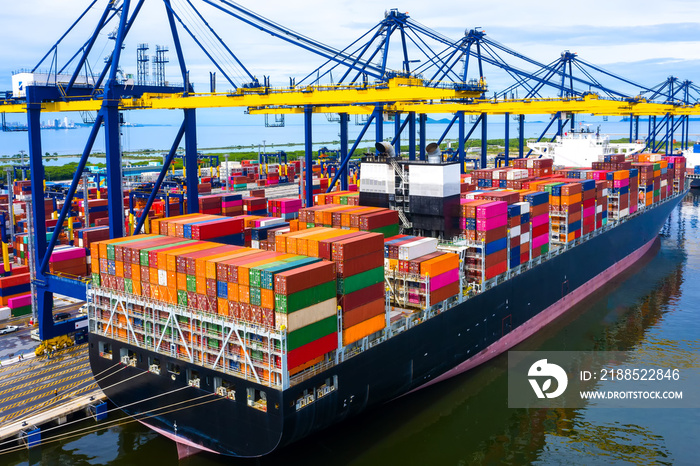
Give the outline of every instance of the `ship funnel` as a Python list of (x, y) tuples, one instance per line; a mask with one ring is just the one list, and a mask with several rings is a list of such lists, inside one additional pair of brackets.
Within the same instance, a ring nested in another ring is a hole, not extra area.
[(426, 146), (426, 151), (427, 155), (428, 163), (442, 163), (442, 153), (437, 143), (431, 143)]
[(395, 157), (395, 151), (393, 146), (387, 142), (378, 142), (374, 144), (377, 151), (378, 151), (380, 155), (385, 155), (389, 157)]

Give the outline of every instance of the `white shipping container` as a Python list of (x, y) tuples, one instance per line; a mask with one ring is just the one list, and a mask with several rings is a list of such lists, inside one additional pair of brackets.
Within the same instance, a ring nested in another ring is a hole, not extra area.
[(520, 235), (520, 244), (524, 244), (530, 241), (530, 232), (527, 232)]
[(437, 246), (438, 240), (435, 238), (422, 238), (398, 247), (398, 258), (401, 260), (412, 260), (421, 256), (432, 253), (437, 251)]
[(166, 286), (168, 285), (167, 280), (167, 272), (166, 270), (158, 269), (158, 281), (160, 286)]
[(278, 329), (284, 326), (288, 332), (296, 330), (337, 314), (337, 301), (335, 297), (314, 305), (299, 310), (289, 314), (281, 313), (276, 313), (275, 318), (275, 322)]
[(507, 172), (506, 176), (506, 180), (518, 180), (522, 179), (527, 178), (528, 174), (528, 173), (527, 169), (511, 169)]
[(530, 211), (530, 203), (526, 201), (522, 201), (524, 202), (520, 202), (513, 204), (515, 205), (519, 205), (520, 207), (520, 209), (521, 215)]
[(521, 232), (521, 228), (519, 224), (517, 227), (510, 228), (509, 235), (510, 238), (514, 238), (520, 236)]
[(269, 226), (277, 224), (285, 223), (284, 219), (280, 218), (271, 218), (263, 220), (259, 221), (260, 227)]
[(8, 307), (3, 307), (1, 308), (0, 309), (0, 321), (9, 319), (11, 316), (11, 309)]

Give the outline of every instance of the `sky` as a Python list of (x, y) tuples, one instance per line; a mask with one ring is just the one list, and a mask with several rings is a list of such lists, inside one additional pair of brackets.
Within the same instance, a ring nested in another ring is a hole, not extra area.
[[(423, 25), (456, 41), (468, 29), (481, 28), (490, 39), (542, 63), (552, 62), (565, 50), (577, 53), (579, 58), (602, 67), (646, 87), (652, 87), (670, 76), (692, 80), (700, 79), (700, 1), (668, 0), (661, 5), (655, 0), (589, 0), (585, 2), (566, 2), (545, 0), (483, 2), (443, 0), (439, 2), (415, 1), (384, 3), (373, 0), (314, 0), (291, 1), (268, 0), (239, 3), (270, 20), (337, 49), (344, 48), (382, 20), (387, 9), (396, 8)], [(33, 67), (86, 8), (92, 0), (24, 0), (4, 3), (0, 21), (0, 90), (11, 90), (11, 73)], [(286, 85), (292, 76), (299, 80), (325, 61), (319, 56), (287, 43), (223, 13), (202, 0), (190, 0), (250, 72), (255, 77), (270, 76), (273, 85)], [(167, 76), (170, 82), (182, 82), (163, 3), (159, 0), (145, 0), (145, 4), (126, 41), (121, 63), (125, 73), (136, 73), (136, 47), (138, 43), (149, 43), (151, 56), (157, 44), (169, 46)], [(58, 62), (63, 65), (88, 38), (108, 0), (97, 0), (96, 4), (57, 48)], [(208, 75), (216, 69), (185, 31), (180, 29), (185, 59), (196, 90), (208, 91)], [(202, 42), (213, 39), (187, 6), (187, 0), (171, 0), (174, 8)], [(97, 39), (91, 59), (92, 70), (98, 70), (109, 53), (107, 34), (113, 30), (111, 24)], [(500, 70), (485, 68), (485, 74), (491, 90), (502, 90), (513, 80)], [(239, 66), (225, 68), (237, 86), (249, 79)], [(389, 64), (399, 66), (398, 48), (393, 48)], [(218, 72), (217, 90), (231, 89)], [(51, 64), (51, 54), (39, 69), (48, 69)], [(221, 47), (206, 46), (213, 53)], [(626, 85), (614, 83), (616, 89)], [(234, 63), (229, 59), (218, 62)]]

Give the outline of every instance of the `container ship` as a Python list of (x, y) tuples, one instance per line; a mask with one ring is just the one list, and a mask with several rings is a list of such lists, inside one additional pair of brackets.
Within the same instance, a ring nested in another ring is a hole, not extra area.
[(483, 169), (460, 175), (459, 164), (443, 162), (439, 153), (422, 162), (401, 160), (388, 151), (362, 160), (359, 190), (316, 194), (316, 205), (302, 208), (300, 199), (267, 200), (266, 209), (243, 215), (245, 203), (260, 210), (260, 202), (227, 193), (224, 216), (209, 212), (154, 219), (148, 233), (90, 243), (92, 285), (88, 291), (90, 363), (98, 384), (113, 403), (135, 419), (177, 442), (181, 457), (200, 450), (239, 457), (260, 457), (377, 405), (464, 372), (513, 347), (587, 297), (639, 259), (651, 247), (668, 216), (687, 192), (685, 158), (678, 156), (605, 154), (589, 168), (557, 168), (549, 158), (516, 159), (510, 167)]

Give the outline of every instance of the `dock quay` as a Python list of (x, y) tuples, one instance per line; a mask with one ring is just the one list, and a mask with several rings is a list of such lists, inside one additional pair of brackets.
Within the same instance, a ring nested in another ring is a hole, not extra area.
[(56, 351), (50, 358), (46, 356), (18, 359), (9, 364), (5, 362), (0, 369), (0, 442), (0, 451), (12, 446), (8, 440), (14, 439), (28, 446), (50, 439), (50, 435), (44, 437), (41, 432), (48, 428), (63, 425), (70, 421), (92, 416), (98, 420), (106, 416), (106, 397), (98, 387), (89, 366), (87, 344), (82, 344)]

